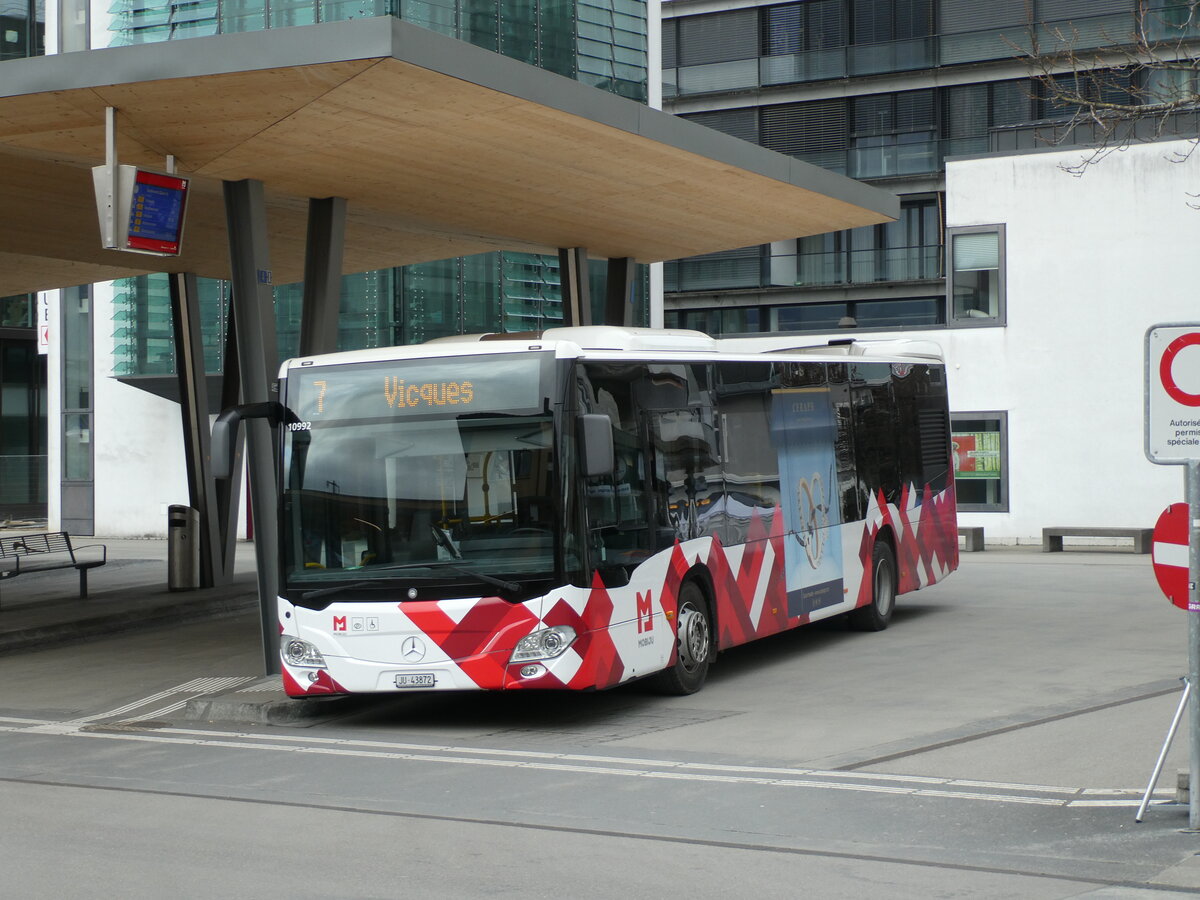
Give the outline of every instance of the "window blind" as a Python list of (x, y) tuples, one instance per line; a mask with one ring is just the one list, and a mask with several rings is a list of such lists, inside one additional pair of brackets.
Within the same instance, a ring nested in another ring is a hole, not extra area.
[(934, 19), (934, 0), (895, 0), (895, 25), (894, 40), (904, 40), (928, 36), (934, 33), (933, 23)]
[(984, 232), (953, 235), (953, 263), (955, 272), (994, 270), (999, 268), (999, 247), (998, 234), (994, 232)]
[(847, 145), (846, 102), (839, 99), (764, 107), (760, 107), (761, 144), (769, 149), (788, 154), (846, 150)]
[(783, 6), (769, 7), (763, 10), (763, 23), (762, 46), (763, 55), (770, 56), (786, 55), (799, 52), (804, 49), (803, 11), (799, 3)]
[(988, 86), (984, 84), (954, 86), (945, 88), (942, 93), (944, 110), (943, 121), (944, 136), (951, 139), (982, 136), (988, 132)]
[(753, 143), (758, 143), (758, 117), (756, 107), (689, 114), (680, 117)]
[(903, 92), (895, 94), (895, 130), (901, 133), (931, 130), (935, 124), (934, 90), (920, 90)]
[(873, 135), (891, 133), (895, 125), (892, 95), (876, 95), (854, 98), (853, 133), (857, 135)]
[(846, 46), (846, 31), (841, 0), (811, 0), (803, 6), (807, 16), (805, 46), (807, 50), (831, 49)]
[[(1095, 16), (1134, 11), (1136, 4), (1135, 0), (1038, 0), (1035, 7), (1036, 18), (1041, 21), (1051, 21)], [(1114, 35), (1115, 38), (1122, 38), (1126, 35)]]
[(678, 19), (663, 19), (662, 24), (662, 68), (667, 69), (678, 66)]
[(874, 43), (888, 41), (893, 39), (892, 19), (892, 0), (852, 0), (851, 9), (853, 42), (857, 44)]
[(1030, 121), (1034, 117), (1032, 107), (1035, 90), (1034, 82), (1027, 79), (1021, 79), (994, 83), (991, 87), (992, 96), (991, 103), (991, 125), (996, 126), (1022, 124)]
[(750, 8), (735, 11), (688, 17), (679, 19), (678, 52), (678, 65), (688, 66), (756, 58), (759, 54), (758, 8)]
[(940, 31), (947, 34), (971, 32), (1024, 24), (1028, 21), (1025, 0), (991, 0), (984, 2), (977, 0), (939, 0)]

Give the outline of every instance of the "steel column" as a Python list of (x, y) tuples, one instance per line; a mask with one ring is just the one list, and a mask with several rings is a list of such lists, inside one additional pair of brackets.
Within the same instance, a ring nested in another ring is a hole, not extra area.
[(583, 248), (559, 248), (559, 268), (563, 310), (563, 326), (586, 326), (592, 324), (592, 319), (587, 251)]
[(310, 199), (309, 205), (299, 353), (302, 357), (336, 351), (346, 213), (346, 201), (342, 198)]
[(219, 519), (216, 515), (216, 488), (209, 464), (210, 454), (209, 414), (196, 280), (194, 273), (171, 273), (169, 277), (176, 373), (179, 389), (184, 441), (185, 461), (190, 505), (197, 510), (199, 519), (200, 587), (205, 588), (226, 582)]
[(619, 326), (634, 326), (633, 290), (634, 286), (635, 259), (625, 258), (610, 258), (608, 262), (606, 288), (605, 319), (604, 324)]
[[(222, 544), (223, 576), (226, 582), (232, 579), (234, 573), (238, 518), (242, 488), (242, 479), (244, 436), (239, 434), (234, 452), (231, 477), (216, 482), (216, 514), (219, 520)], [(223, 356), (220, 409), (224, 410), (239, 404), (241, 400), (241, 387), (236, 324), (231, 299), (227, 312), (225, 342)]]
[[(243, 400), (247, 403), (271, 401), (278, 363), (271, 273), (268, 248), (263, 183), (248, 179), (235, 182), (223, 182), (231, 265), (234, 316)], [(279, 674), (277, 602), (278, 594), (278, 486), (272, 430), (264, 419), (246, 421), (248, 466), (256, 556), (265, 673)]]

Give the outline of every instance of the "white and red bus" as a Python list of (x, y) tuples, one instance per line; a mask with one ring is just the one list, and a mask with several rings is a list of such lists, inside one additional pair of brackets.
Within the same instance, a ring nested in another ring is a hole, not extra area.
[(779, 338), (717, 340), (696, 332), (591, 327), (552, 329), (538, 335), (466, 337), (410, 346), (288, 360), (281, 369), (281, 573), (279, 605), (283, 683), (291, 696), (438, 690), (603, 689), (651, 675), (669, 693), (695, 692), (720, 651), (819, 619), (843, 615), (863, 631), (887, 627), (897, 595), (935, 583), (958, 566), (945, 371), (936, 346), (903, 341), (855, 342), (798, 348)]

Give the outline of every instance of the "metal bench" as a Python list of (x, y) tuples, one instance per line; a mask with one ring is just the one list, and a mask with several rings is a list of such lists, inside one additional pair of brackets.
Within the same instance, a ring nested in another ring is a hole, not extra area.
[(1144, 554), (1150, 553), (1151, 549), (1153, 528), (1106, 527), (1045, 527), (1042, 532), (1042, 552), (1063, 552), (1063, 540), (1064, 536), (1079, 537), (1122, 538), (1133, 539), (1133, 553)]
[(972, 552), (983, 551), (985, 547), (983, 526), (958, 526), (958, 536), (963, 538), (963, 545), (961, 549), (966, 552)]
[[(0, 581), (32, 572), (74, 568), (78, 571), (80, 580), (79, 599), (87, 599), (87, 571), (106, 564), (107, 548), (102, 544), (90, 544), (77, 547), (72, 544), (69, 534), (64, 531), (23, 535), (0, 536)], [(93, 552), (79, 557), (79, 551), (95, 551), (100, 550), (98, 559)]]

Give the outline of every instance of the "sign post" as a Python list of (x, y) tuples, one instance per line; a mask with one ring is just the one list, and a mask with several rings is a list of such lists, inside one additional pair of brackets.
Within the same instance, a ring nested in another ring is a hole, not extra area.
[(1150, 462), (1161, 465), (1186, 465), (1185, 487), (1188, 510), (1187, 596), (1189, 664), (1188, 685), (1191, 695), (1189, 710), (1189, 829), (1200, 830), (1200, 701), (1196, 698), (1200, 683), (1200, 484), (1200, 324), (1169, 323), (1152, 326), (1146, 333), (1145, 368), (1145, 451)]

